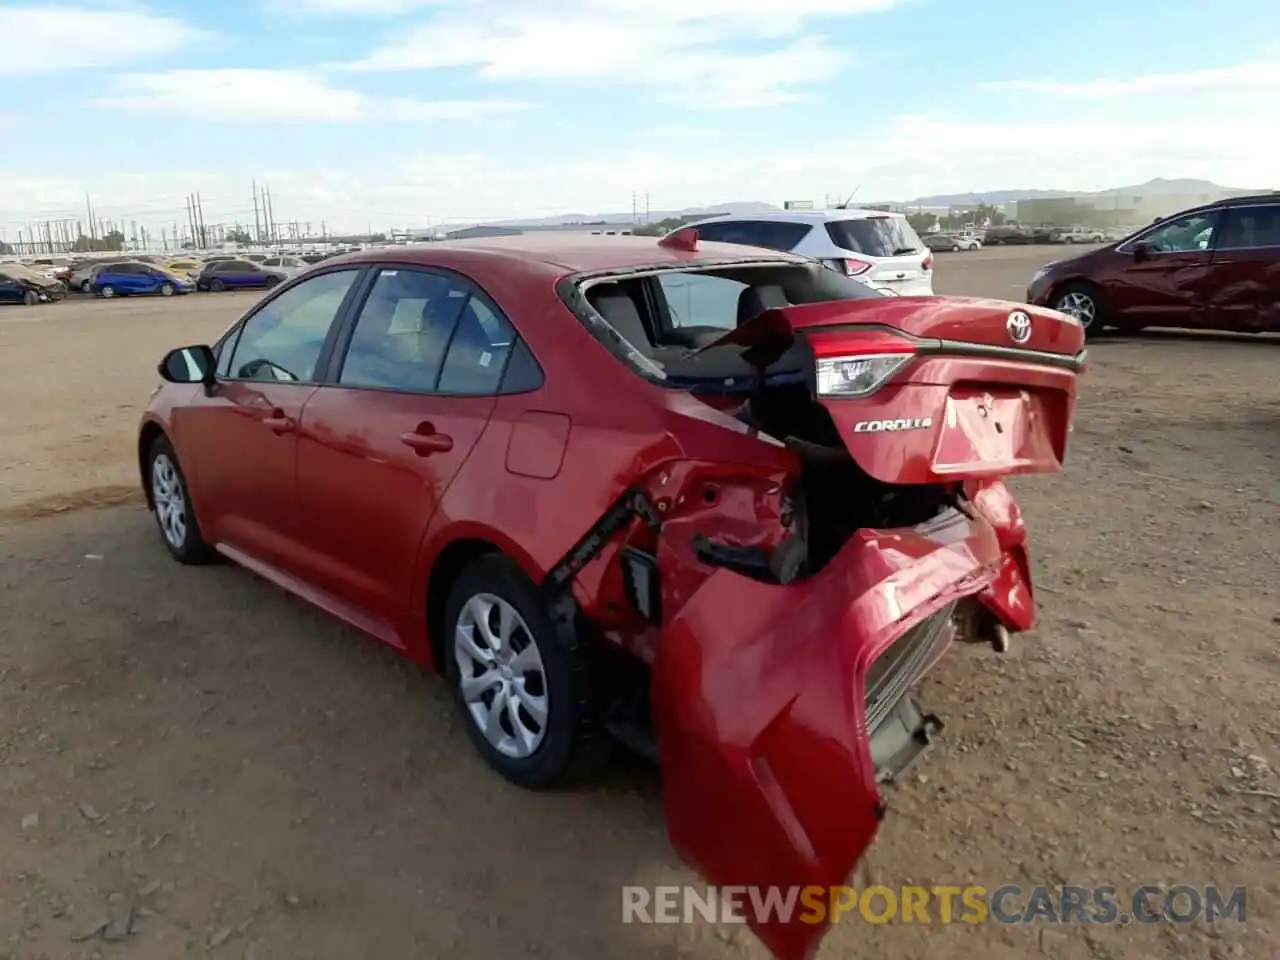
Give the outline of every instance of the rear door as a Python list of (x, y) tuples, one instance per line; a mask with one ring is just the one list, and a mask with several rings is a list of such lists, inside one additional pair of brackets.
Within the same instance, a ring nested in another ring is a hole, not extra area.
[(1220, 329), (1253, 332), (1280, 331), (1280, 202), (1226, 208), (1211, 259), (1206, 325)]
[[(1208, 302), (1213, 285), (1211, 265), (1212, 249), (1221, 211), (1214, 209), (1171, 219), (1119, 246), (1116, 252), (1129, 257), (1131, 261), (1107, 280), (1105, 284), (1109, 308), (1115, 320), (1131, 326), (1200, 327), (1208, 321)], [(1136, 250), (1139, 244), (1145, 245), (1145, 253), (1139, 254)]]
[(309, 529), (309, 579), (361, 616), (373, 633), (392, 641), (409, 612), (415, 566), (425, 532), (440, 500), (487, 426), (516, 333), (491, 300), (470, 281), (453, 273), (397, 266), (379, 269), (334, 361), (337, 368), (303, 410), (299, 465), (302, 512), (328, 520)]

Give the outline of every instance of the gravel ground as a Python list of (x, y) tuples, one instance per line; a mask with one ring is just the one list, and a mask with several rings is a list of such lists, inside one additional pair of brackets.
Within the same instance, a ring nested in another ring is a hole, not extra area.
[[(0, 312), (0, 818), (0, 958), (228, 958), (763, 957), (762, 949), (741, 931), (700, 925), (623, 926), (620, 886), (690, 881), (665, 844), (655, 770), (621, 759), (600, 783), (574, 792), (533, 796), (510, 787), (480, 766), (438, 681), (234, 567), (186, 571), (169, 561), (137, 499), (135, 423), (166, 347), (211, 339), (254, 299), (230, 293), (177, 302), (99, 301)], [(1016, 482), (1033, 533), (1041, 623), (1003, 658), (978, 648), (953, 650), (922, 692), (949, 724), (941, 744), (889, 798), (890, 812), (858, 883), (1113, 884), (1124, 891), (1144, 883), (1249, 886), (1246, 923), (1092, 926), (841, 923), (821, 956), (927, 960), (961, 957), (1126, 960), (1280, 957), (1280, 593), (1280, 492), (1280, 341), (1169, 335), (1099, 341), (1093, 349), (1066, 476)], [(1033, 247), (939, 256), (940, 291), (1017, 298), (1034, 266), (1054, 253)]]

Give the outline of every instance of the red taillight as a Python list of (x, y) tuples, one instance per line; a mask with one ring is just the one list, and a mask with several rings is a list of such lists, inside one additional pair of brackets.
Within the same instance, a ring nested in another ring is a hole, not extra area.
[(871, 270), (873, 265), (870, 263), (851, 258), (847, 258), (839, 261), (846, 276), (852, 277), (861, 275)]
[(928, 253), (925, 257), (922, 263), (922, 269), (926, 272), (931, 271), (933, 264), (933, 258), (932, 253)]

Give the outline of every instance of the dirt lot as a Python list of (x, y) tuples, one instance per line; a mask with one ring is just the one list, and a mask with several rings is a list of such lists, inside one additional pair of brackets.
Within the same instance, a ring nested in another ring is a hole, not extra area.
[[(623, 926), (620, 886), (689, 880), (665, 845), (655, 770), (622, 760), (599, 786), (557, 796), (520, 793), (480, 766), (438, 682), (238, 569), (183, 570), (169, 560), (137, 499), (133, 430), (165, 347), (213, 339), (253, 298), (203, 294), (184, 302), (86, 302), (0, 314), (0, 958), (230, 958), (763, 957), (744, 933), (699, 925)], [(1065, 476), (1016, 483), (1033, 530), (1042, 624), (1003, 658), (979, 649), (956, 650), (925, 688), (926, 700), (949, 720), (943, 743), (890, 799), (891, 811), (859, 882), (1113, 884), (1123, 891), (1145, 883), (1249, 885), (1246, 924), (1004, 927), (841, 924), (822, 956), (938, 960), (960, 957), (1134, 960), (1280, 956), (1280, 486), (1280, 342), (1166, 336), (1097, 343)], [(1016, 298), (1045, 250), (1003, 249), (939, 257), (940, 290)]]

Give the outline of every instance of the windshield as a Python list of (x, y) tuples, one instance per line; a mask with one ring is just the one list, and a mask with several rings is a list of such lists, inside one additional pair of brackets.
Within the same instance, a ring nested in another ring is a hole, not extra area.
[[(747, 360), (748, 346), (717, 342), (727, 334), (773, 308), (799, 304), (884, 297), (880, 292), (818, 264), (788, 261), (729, 265), (700, 270), (656, 270), (646, 275), (594, 276), (581, 281), (571, 277), (561, 285), (561, 295), (598, 340), (644, 378), (675, 388), (710, 388), (732, 393), (758, 383), (760, 371)], [(798, 374), (803, 368), (797, 352), (790, 351), (763, 371), (766, 378)]]
[(905, 217), (887, 216), (861, 219), (835, 220), (826, 222), (826, 229), (833, 243), (846, 250), (872, 257), (889, 257), (909, 255), (921, 251), (922, 242)]

